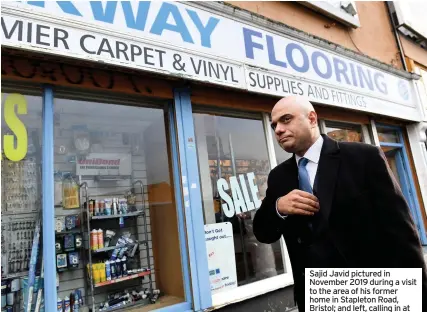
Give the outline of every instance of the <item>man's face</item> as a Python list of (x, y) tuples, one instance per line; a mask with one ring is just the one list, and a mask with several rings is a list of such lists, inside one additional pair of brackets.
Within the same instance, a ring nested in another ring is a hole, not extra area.
[(300, 106), (293, 104), (285, 105), (280, 104), (276, 105), (272, 112), (272, 121), (271, 126), (275, 133), (276, 138), (280, 146), (288, 153), (299, 153), (308, 149), (311, 144), (313, 124), (315, 125), (316, 121), (316, 114), (313, 112), (308, 113), (302, 110)]

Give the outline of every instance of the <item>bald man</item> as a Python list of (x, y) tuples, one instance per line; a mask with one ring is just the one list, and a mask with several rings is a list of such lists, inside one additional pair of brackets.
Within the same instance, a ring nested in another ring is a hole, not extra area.
[[(317, 122), (317, 115), (310, 101), (300, 97), (289, 97), (280, 100), (274, 107), (271, 114), (272, 120), (271, 125), (280, 146), (288, 153), (294, 153), (293, 157), (274, 168), (269, 174), (266, 195), (260, 208), (256, 213), (253, 223), (254, 234), (261, 243), (271, 244), (284, 237), (288, 250), (292, 266), (294, 281), (294, 296), (300, 312), (304, 312), (304, 268), (422, 268), (422, 285), (423, 297), (427, 298), (427, 275), (419, 237), (407, 204), (398, 185), (389, 168), (383, 152), (375, 146), (358, 143), (337, 142), (320, 133)], [(427, 311), (425, 298), (422, 311)]]

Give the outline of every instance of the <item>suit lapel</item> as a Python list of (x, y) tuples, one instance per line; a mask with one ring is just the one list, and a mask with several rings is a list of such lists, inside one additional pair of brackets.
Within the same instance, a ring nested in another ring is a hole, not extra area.
[(283, 187), (285, 190), (286, 194), (295, 189), (298, 189), (299, 185), (298, 178), (298, 168), (296, 162), (295, 155), (292, 156), (292, 157), (284, 162), (283, 171), (284, 169), (284, 175)]
[(334, 196), (335, 188), (340, 161), (340, 154), (338, 142), (331, 139), (325, 135), (321, 135), (324, 139), (316, 176), (317, 184), (317, 196), (319, 200), (321, 213), (320, 214), (325, 221), (328, 221)]

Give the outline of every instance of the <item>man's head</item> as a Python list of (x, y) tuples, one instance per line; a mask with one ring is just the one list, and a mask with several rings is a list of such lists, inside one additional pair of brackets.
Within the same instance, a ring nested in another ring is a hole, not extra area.
[(317, 115), (311, 103), (306, 98), (295, 96), (291, 96), (289, 97), (283, 98), (277, 102), (272, 111), (271, 116), (272, 121), (271, 126), (275, 132), (276, 138), (280, 146), (286, 151), (290, 153), (294, 153), (302, 157), (310, 147), (318, 138), (320, 134), (317, 122)]

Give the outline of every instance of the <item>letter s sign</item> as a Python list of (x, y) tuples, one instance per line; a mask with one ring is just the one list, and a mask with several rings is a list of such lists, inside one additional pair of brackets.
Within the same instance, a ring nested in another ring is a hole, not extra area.
[[(9, 94), (4, 103), (4, 118), (5, 122), (12, 132), (13, 134), (8, 134), (4, 135), (3, 142), (3, 147), (4, 153), (7, 158), (12, 161), (19, 161), (25, 158), (27, 153), (28, 145), (28, 137), (27, 130), (24, 124), (18, 117), (18, 115), (23, 115), (27, 114), (27, 102), (24, 96), (20, 94)], [(17, 109), (15, 113), (15, 105)], [(15, 144), (15, 138), (16, 140), (16, 147)]]

